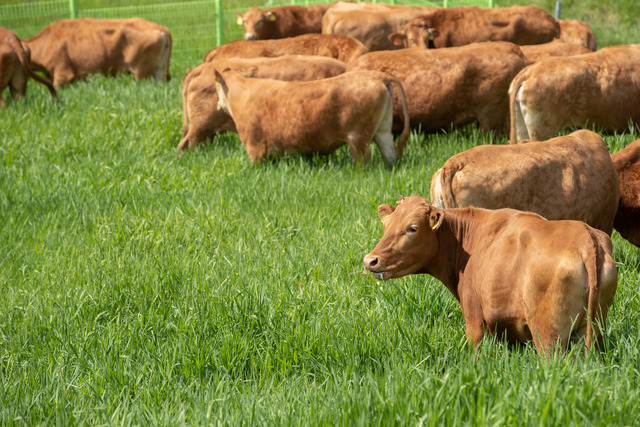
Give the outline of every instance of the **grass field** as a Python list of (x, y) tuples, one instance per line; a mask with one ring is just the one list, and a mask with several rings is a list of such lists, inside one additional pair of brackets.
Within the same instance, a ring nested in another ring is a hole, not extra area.
[[(181, 137), (180, 79), (201, 57), (174, 57), (171, 83), (136, 82), (128, 75), (109, 80), (99, 76), (61, 90), (56, 104), (42, 86), (31, 81), (24, 102), (7, 101), (8, 108), (0, 112), (0, 371), (0, 425), (204, 425), (209, 424), (410, 425), (637, 425), (640, 418), (640, 250), (613, 233), (614, 252), (619, 274), (618, 288), (605, 333), (605, 351), (583, 358), (580, 345), (549, 360), (539, 358), (532, 346), (513, 346), (488, 338), (478, 354), (467, 347), (459, 305), (439, 281), (426, 276), (414, 276), (382, 283), (363, 273), (362, 259), (383, 235), (376, 207), (413, 193), (428, 195), (430, 177), (450, 155), (489, 141), (473, 127), (430, 136), (413, 133), (401, 162), (390, 171), (374, 147), (372, 164), (356, 166), (346, 148), (321, 158), (289, 157), (252, 166), (236, 136), (228, 134), (179, 158), (175, 149)], [(632, 133), (605, 137), (613, 153), (640, 136)]]

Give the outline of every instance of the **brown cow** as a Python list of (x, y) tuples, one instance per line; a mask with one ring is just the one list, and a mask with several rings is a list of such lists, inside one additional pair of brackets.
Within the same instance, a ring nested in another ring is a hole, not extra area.
[(215, 59), (231, 58), (276, 57), (286, 55), (309, 55), (324, 56), (340, 60), (347, 63), (367, 52), (361, 42), (347, 36), (318, 34), (306, 34), (304, 35), (282, 39), (249, 41), (241, 40), (230, 42), (211, 50), (205, 57), (204, 62), (209, 62)]
[(384, 235), (373, 251), (364, 258), (365, 267), (378, 279), (386, 280), (412, 274), (429, 274), (441, 281), (459, 302), (466, 324), (466, 335), (469, 343), (475, 347), (479, 345), (486, 331), (514, 342), (533, 341), (539, 354), (549, 355), (556, 344), (565, 349), (571, 335), (584, 336), (588, 349), (600, 344), (609, 306), (612, 302), (617, 286), (617, 275), (610, 238), (603, 232), (578, 221), (549, 221), (536, 214), (509, 209), (491, 210), (476, 208), (438, 209), (418, 195), (402, 199), (395, 209), (387, 203), (378, 207), (384, 227)]
[(256, 7), (252, 7), (245, 13), (236, 13), (238, 25), (244, 25), (245, 29), (245, 40), (252, 40), (277, 39), (291, 37), (311, 33), (322, 33), (322, 18), (325, 12), (333, 4), (318, 4), (307, 6), (280, 6), (268, 9), (262, 10)]
[(606, 144), (599, 135), (588, 130), (580, 130), (571, 134), (544, 141), (513, 145), (488, 145), (478, 146), (453, 156), (432, 176), (430, 196), (435, 207), (442, 208), (452, 208), (472, 206), (490, 209), (510, 208), (537, 213), (550, 220), (582, 220), (593, 227), (599, 229), (611, 235), (619, 199), (618, 178)]
[[(509, 110), (507, 90), (513, 77), (528, 63), (518, 46), (507, 42), (486, 42), (445, 49), (424, 49), (416, 48), (391, 51), (369, 52), (348, 65), (348, 70), (369, 69), (382, 71), (398, 79), (402, 84), (406, 94), (412, 128), (420, 127), (425, 132), (434, 132), (454, 126), (462, 126), (476, 120), (484, 131), (493, 130), (507, 134), (509, 127)], [(399, 118), (401, 111), (399, 103), (396, 99), (394, 117)]]
[(526, 58), (532, 63), (551, 57), (564, 56), (571, 56), (583, 54), (592, 52), (589, 48), (557, 39), (552, 42), (534, 45), (526, 45), (520, 46), (521, 49)]
[(390, 5), (382, 3), (372, 4), (364, 2), (360, 3), (338, 2), (325, 13), (322, 22), (322, 34), (341, 34), (350, 36), (362, 42), (368, 51), (389, 50), (397, 49), (401, 47), (393, 44), (388, 38), (391, 33), (398, 31), (409, 21), (434, 9), (429, 7)]
[(408, 119), (405, 113), (405, 128), (398, 140), (396, 149), (391, 131), (393, 114), (393, 83), (402, 94), (402, 87), (396, 80), (382, 73), (371, 71), (348, 72), (331, 78), (309, 82), (286, 82), (267, 79), (246, 78), (233, 71), (227, 71), (218, 76), (217, 90), (221, 105), (233, 118), (240, 138), (246, 148), (249, 157), (253, 162), (281, 154), (329, 154), (346, 143), (356, 161), (367, 161), (370, 157), (369, 144), (372, 139), (376, 143), (389, 166), (400, 156), (409, 135)]
[(614, 154), (611, 157), (618, 174), (620, 190), (620, 199), (616, 216), (614, 220), (614, 227), (620, 234), (624, 238), (640, 248), (640, 140), (636, 140), (628, 146)]
[(0, 27), (0, 108), (5, 104), (2, 95), (7, 86), (9, 86), (12, 98), (21, 97), (25, 97), (26, 91), (27, 81), (29, 77), (47, 86), (52, 96), (57, 97), (57, 94), (52, 82), (34, 73), (31, 67), (30, 54), (28, 47), (24, 46), (21, 40), (17, 37), (15, 33), (5, 28)]
[(640, 45), (624, 45), (604, 48), (596, 52), (568, 57), (558, 57), (542, 60), (523, 69), (513, 80), (509, 88), (511, 117), (511, 143), (522, 139), (542, 140), (551, 138), (563, 129), (574, 125), (579, 127), (594, 126), (606, 131), (628, 131), (630, 121), (636, 124), (640, 123)]
[(34, 69), (43, 72), (52, 79), (55, 86), (62, 86), (68, 83), (85, 77), (89, 74), (99, 72), (105, 75), (114, 75), (126, 71), (131, 72), (137, 80), (154, 76), (156, 81), (170, 80), (169, 65), (172, 41), (168, 28), (140, 18), (103, 20), (90, 18), (55, 21), (33, 38), (24, 42), (31, 50)]
[(191, 148), (219, 132), (230, 131), (236, 132), (236, 127), (230, 115), (219, 107), (215, 83), (215, 71), (221, 72), (227, 69), (243, 72), (250, 72), (253, 77), (292, 81), (306, 81), (322, 79), (344, 73), (347, 65), (337, 59), (315, 56), (287, 55), (282, 57), (270, 58), (240, 58), (217, 60), (202, 64), (185, 75), (182, 88), (183, 110), (183, 139), (178, 146), (179, 150)]
[(585, 47), (595, 52), (597, 48), (597, 41), (593, 30), (587, 22), (578, 20), (558, 20), (560, 31), (559, 40)]
[(483, 8), (471, 6), (450, 8), (442, 8), (434, 10), (409, 22), (399, 31), (389, 35), (389, 39), (397, 46), (430, 48), (436, 48), (460, 46), (476, 42), (493, 41), (507, 41), (520, 45), (525, 45), (546, 43), (551, 41), (560, 34), (559, 26), (556, 20), (545, 10), (532, 6), (515, 6), (500, 8)]

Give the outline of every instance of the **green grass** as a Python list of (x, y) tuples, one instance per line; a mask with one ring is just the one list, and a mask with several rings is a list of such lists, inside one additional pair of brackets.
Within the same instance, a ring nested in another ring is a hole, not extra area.
[[(387, 424), (634, 425), (640, 416), (640, 303), (638, 293), (639, 251), (615, 233), (613, 237), (620, 282), (605, 334), (606, 351), (583, 359), (579, 346), (550, 360), (540, 359), (532, 346), (511, 346), (489, 338), (477, 354), (467, 347), (459, 305), (438, 281), (424, 275), (381, 283), (363, 273), (362, 258), (383, 234), (376, 206), (413, 193), (428, 195), (431, 174), (452, 154), (488, 141), (475, 127), (427, 137), (414, 132), (401, 163), (390, 171), (374, 147), (372, 164), (356, 166), (346, 148), (326, 157), (288, 157), (252, 166), (236, 136), (228, 134), (179, 158), (175, 148), (181, 137), (180, 77), (194, 65), (192, 58), (172, 61), (173, 80), (169, 84), (137, 83), (129, 76), (108, 79), (98, 76), (60, 90), (60, 103), (55, 103), (42, 86), (31, 82), (24, 102), (7, 101), (8, 108), (0, 113), (0, 329), (0, 425), (262, 424), (359, 425)], [(615, 152), (639, 136), (626, 134), (605, 138)]]

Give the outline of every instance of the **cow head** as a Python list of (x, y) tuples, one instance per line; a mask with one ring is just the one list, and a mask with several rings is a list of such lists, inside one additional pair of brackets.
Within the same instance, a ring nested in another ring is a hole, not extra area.
[(264, 12), (256, 7), (252, 7), (244, 14), (240, 13), (236, 13), (238, 26), (244, 24), (245, 30), (245, 40), (251, 40), (264, 39), (267, 27), (277, 19), (276, 14), (270, 11)]
[(430, 19), (423, 18), (416, 18), (405, 25), (400, 31), (392, 33), (388, 37), (390, 41), (392, 41), (395, 46), (403, 46), (407, 48), (415, 47), (428, 48), (432, 45), (433, 39), (439, 35), (438, 29), (431, 27)]
[(384, 225), (384, 235), (374, 249), (364, 259), (365, 268), (370, 271), (378, 279), (384, 280), (401, 277), (410, 274), (426, 272), (426, 267), (438, 255), (439, 246), (436, 231), (441, 225), (445, 214), (443, 210), (433, 207), (424, 197), (413, 195), (402, 199), (395, 208), (387, 204), (379, 205), (378, 212)]

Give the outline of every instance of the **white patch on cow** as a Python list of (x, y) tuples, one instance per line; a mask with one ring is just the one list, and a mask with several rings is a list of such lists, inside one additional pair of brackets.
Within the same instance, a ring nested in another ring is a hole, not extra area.
[(434, 206), (441, 209), (445, 209), (444, 203), (444, 199), (441, 178), (442, 173), (442, 169), (440, 169), (432, 176), (431, 189), (431, 201)]
[(516, 132), (517, 140), (528, 139), (530, 138), (529, 130), (527, 125), (529, 116), (529, 112), (527, 108), (526, 101), (523, 97), (523, 91), (526, 85), (525, 81), (520, 87), (517, 92), (515, 98), (515, 112)]
[(154, 73), (154, 79), (157, 81), (163, 81), (167, 80), (167, 75), (169, 67), (171, 44), (170, 36), (166, 34), (162, 33), (161, 40), (162, 38), (162, 51), (158, 59)]

